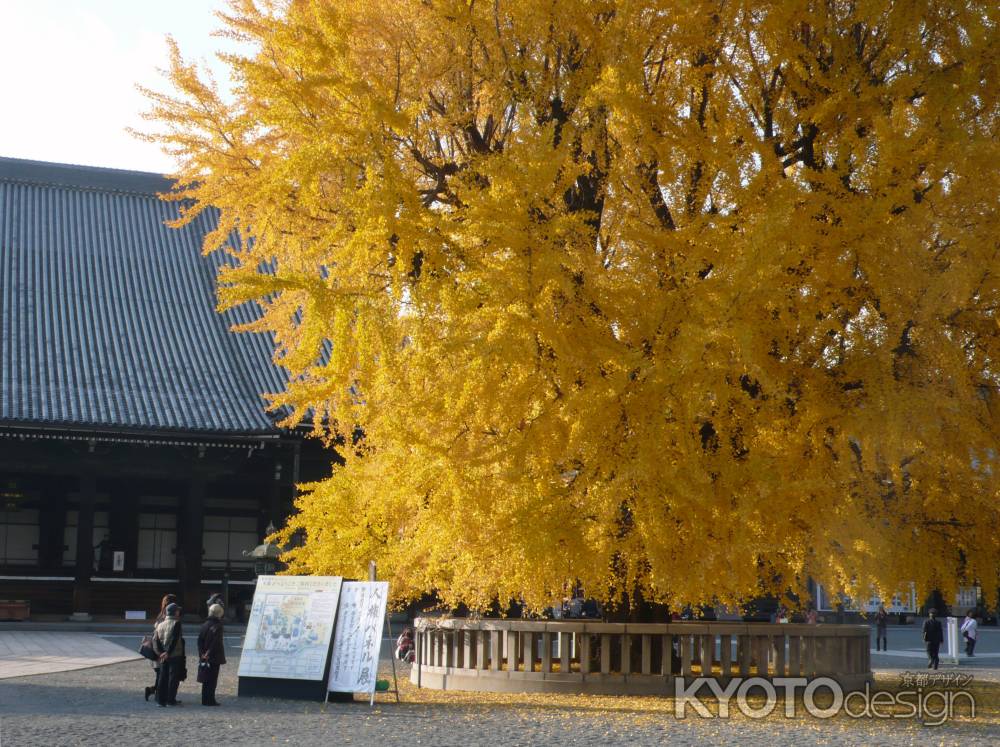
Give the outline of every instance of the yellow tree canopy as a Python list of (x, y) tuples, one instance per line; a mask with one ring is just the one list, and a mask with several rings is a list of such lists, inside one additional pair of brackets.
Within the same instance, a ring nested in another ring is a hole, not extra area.
[(288, 553), (292, 571), (361, 576), (373, 558), (402, 599), (433, 589), (447, 602), (482, 608), (498, 597), (542, 607), (579, 581), (590, 595), (612, 600), (631, 592), (669, 603), (733, 602), (766, 592), (803, 591), (808, 577), (857, 596), (917, 586), (922, 592), (977, 581), (992, 592), (1000, 565), (997, 457), (1000, 371), (997, 5), (962, 0), (727, 2), (647, 0), (306, 0), (243, 2), (221, 18), (249, 52), (228, 57), (234, 90), (224, 93), (173, 49), (171, 95), (151, 93), (158, 140), (177, 156), (184, 221), (211, 207), (221, 216), (205, 250), (226, 246), (233, 265), (219, 277), (222, 307), (255, 300), (291, 383), (272, 399), (330, 439), (346, 435), (345, 464), (304, 490), (282, 537), (304, 529), (305, 545)]

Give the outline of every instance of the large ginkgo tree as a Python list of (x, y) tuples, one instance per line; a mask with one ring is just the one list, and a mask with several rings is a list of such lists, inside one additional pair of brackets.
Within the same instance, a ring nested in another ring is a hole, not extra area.
[(538, 609), (580, 583), (589, 595), (616, 602), (626, 596), (673, 603), (737, 602), (764, 593), (804, 592), (809, 578), (857, 597), (916, 586), (922, 592), (975, 582), (996, 590), (1000, 553), (998, 432), (1000, 369), (998, 5), (962, 0), (790, 0), (786, 2), (626, 0), (245, 0), (220, 18), (247, 53), (228, 55), (232, 91), (221, 91), (174, 47), (168, 93), (151, 93), (152, 136), (177, 156), (181, 222), (217, 210), (218, 228), (204, 245), (232, 257), (218, 284), (222, 307), (254, 301), (290, 383), (271, 403), (340, 447), (345, 463), (302, 491), (282, 537), (301, 531), (306, 540), (287, 555), (292, 571), (361, 576), (374, 558), (399, 599), (434, 590), (444, 601), (479, 608), (517, 598)]

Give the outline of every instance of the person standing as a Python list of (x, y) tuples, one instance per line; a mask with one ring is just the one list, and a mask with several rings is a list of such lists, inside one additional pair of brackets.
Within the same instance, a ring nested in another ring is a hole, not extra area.
[(929, 659), (928, 668), (938, 669), (939, 661), (939, 649), (940, 645), (943, 641), (943, 630), (940, 621), (936, 619), (937, 609), (931, 608), (928, 612), (929, 617), (924, 623), (922, 630), (923, 638), (926, 646), (927, 654)]
[(876, 630), (876, 651), (888, 650), (887, 643), (887, 627), (888, 613), (885, 608), (884, 604), (880, 604), (875, 616)]
[(217, 706), (221, 705), (216, 699), (215, 694), (221, 665), (226, 663), (224, 648), (224, 628), (222, 620), (224, 609), (221, 604), (212, 604), (208, 610), (208, 616), (201, 628), (198, 638), (199, 667), (198, 674), (198, 680), (202, 685), (202, 706)]
[(415, 647), (412, 627), (405, 627), (396, 642), (396, 657), (402, 661), (409, 663), (413, 662), (415, 658)]
[(184, 650), (183, 633), (180, 618), (181, 608), (177, 603), (170, 603), (165, 609), (165, 619), (156, 626), (153, 641), (154, 651), (159, 655), (160, 669), (156, 688), (157, 702), (160, 707), (180, 705), (176, 696), (184, 665)]
[(966, 641), (966, 655), (970, 657), (974, 656), (974, 651), (977, 639), (977, 635), (978, 623), (973, 610), (969, 610), (966, 615), (965, 619), (960, 629)]
[(223, 607), (224, 611), (226, 605), (224, 604), (223, 597), (221, 593), (216, 592), (211, 595), (208, 599), (206, 603), (206, 611), (212, 607), (210, 606), (217, 604)]
[[(155, 628), (165, 619), (166, 615), (165, 610), (169, 604), (176, 603), (177, 599), (176, 595), (172, 594), (167, 594), (162, 598), (160, 611), (154, 621), (154, 626), (153, 633), (155, 637)], [(154, 673), (154, 684), (144, 688), (145, 699), (147, 702), (152, 694), (156, 693), (156, 687), (159, 676), (160, 664), (159, 659), (152, 662)]]
[(101, 573), (106, 573), (110, 574), (112, 570), (112, 549), (110, 535), (106, 532), (103, 539), (94, 547), (94, 570)]

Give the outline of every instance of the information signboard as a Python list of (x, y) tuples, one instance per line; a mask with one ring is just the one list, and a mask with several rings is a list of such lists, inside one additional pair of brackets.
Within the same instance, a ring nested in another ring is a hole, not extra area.
[(342, 587), (327, 689), (332, 692), (372, 693), (375, 689), (388, 594), (388, 582), (345, 582)]
[(320, 681), (324, 679), (332, 632), (342, 586), (342, 578), (331, 576), (259, 576), (241, 654), (238, 673), (239, 677)]

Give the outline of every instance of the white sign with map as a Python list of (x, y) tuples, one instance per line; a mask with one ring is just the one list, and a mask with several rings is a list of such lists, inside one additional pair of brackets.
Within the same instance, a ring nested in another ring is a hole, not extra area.
[(238, 676), (303, 680), (322, 680), (324, 674), (342, 583), (342, 577), (324, 576), (259, 576), (239, 664)]
[(336, 627), (328, 686), (329, 691), (358, 693), (375, 691), (376, 680), (388, 594), (388, 582), (344, 582), (342, 589)]

